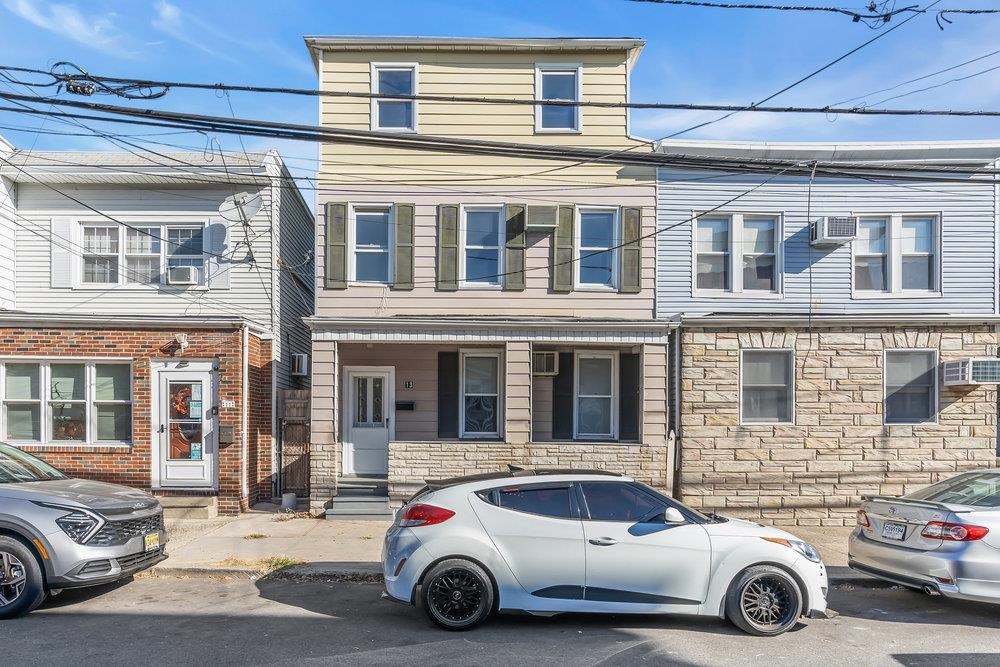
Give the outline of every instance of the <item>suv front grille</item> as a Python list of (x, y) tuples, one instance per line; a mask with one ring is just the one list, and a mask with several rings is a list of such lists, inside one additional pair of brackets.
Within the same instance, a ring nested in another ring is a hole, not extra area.
[(154, 532), (160, 531), (164, 529), (163, 515), (160, 513), (155, 515), (142, 518), (117, 521), (108, 521), (86, 544), (96, 546), (115, 546), (124, 544), (132, 538)]
[(116, 558), (121, 571), (126, 572), (144, 568), (152, 564), (152, 562), (160, 558), (163, 554), (165, 548), (161, 547), (153, 551), (135, 554), (127, 556)]

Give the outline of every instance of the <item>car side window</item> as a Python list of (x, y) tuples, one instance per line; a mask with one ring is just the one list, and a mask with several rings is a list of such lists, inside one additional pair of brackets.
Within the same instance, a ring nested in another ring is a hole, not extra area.
[(577, 513), (571, 497), (572, 487), (568, 485), (562, 486), (540, 485), (532, 486), (518, 485), (491, 490), (488, 496), (480, 496), (485, 500), (500, 507), (511, 510), (555, 518), (576, 519)]
[(628, 484), (617, 482), (580, 482), (591, 520), (604, 521), (636, 522), (666, 508), (665, 504), (649, 494)]

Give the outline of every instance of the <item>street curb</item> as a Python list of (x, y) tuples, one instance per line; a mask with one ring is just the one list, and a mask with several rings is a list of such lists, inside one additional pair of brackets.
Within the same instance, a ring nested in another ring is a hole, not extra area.
[(254, 581), (262, 579), (304, 581), (331, 581), (349, 583), (383, 583), (383, 576), (379, 567), (373, 564), (371, 568), (326, 569), (316, 569), (307, 565), (297, 566), (271, 571), (230, 568), (190, 567), (155, 567), (136, 574), (135, 578), (183, 578), (190, 579), (197, 578), (221, 580), (247, 580)]

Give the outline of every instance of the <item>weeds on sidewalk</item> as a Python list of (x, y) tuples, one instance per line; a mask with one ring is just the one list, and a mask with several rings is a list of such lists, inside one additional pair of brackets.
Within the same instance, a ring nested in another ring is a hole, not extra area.
[(267, 574), (299, 565), (303, 564), (305, 561), (298, 559), (285, 556), (270, 556), (257, 559), (244, 559), (229, 557), (218, 564), (227, 568), (253, 570), (263, 574)]
[(295, 511), (287, 508), (283, 513), (276, 514), (272, 519), (272, 521), (281, 522), (288, 521), (294, 519), (304, 519), (313, 518), (309, 512), (305, 511)]
[(268, 535), (261, 533), (249, 533), (242, 538), (245, 540), (253, 540), (264, 539), (268, 537)]

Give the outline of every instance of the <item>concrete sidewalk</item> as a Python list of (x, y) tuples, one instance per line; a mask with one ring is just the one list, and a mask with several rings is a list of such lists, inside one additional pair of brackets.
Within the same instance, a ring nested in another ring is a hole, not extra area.
[[(282, 511), (275, 506), (264, 504), (240, 516), (209, 519), (176, 519), (167, 521), (169, 558), (142, 576), (240, 578), (255, 579), (264, 576), (295, 578), (312, 578), (345, 581), (381, 581), (380, 561), (382, 540), (390, 521), (330, 521)], [(843, 527), (796, 527), (788, 531), (819, 548), (833, 582), (878, 585), (877, 581), (848, 569), (846, 555), (847, 537), (852, 529)]]

